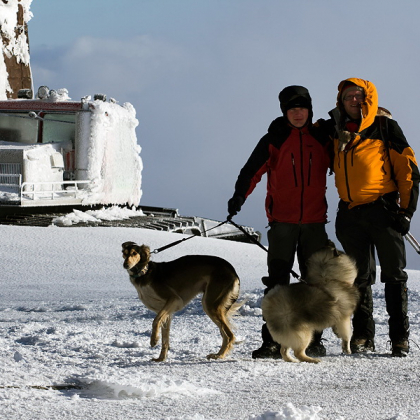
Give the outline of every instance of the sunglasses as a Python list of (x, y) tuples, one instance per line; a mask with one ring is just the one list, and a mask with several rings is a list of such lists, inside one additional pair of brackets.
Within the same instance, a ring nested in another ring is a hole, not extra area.
[(349, 101), (353, 99), (353, 98), (357, 100), (357, 101), (361, 101), (364, 100), (365, 96), (362, 94), (352, 94), (354, 95), (348, 94), (350, 95), (346, 95), (343, 99), (345, 101)]

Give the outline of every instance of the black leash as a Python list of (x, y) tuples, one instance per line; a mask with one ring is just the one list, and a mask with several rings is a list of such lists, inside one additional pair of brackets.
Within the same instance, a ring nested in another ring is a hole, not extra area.
[[(246, 235), (253, 243), (257, 245), (261, 248), (266, 252), (269, 253), (268, 249), (265, 247), (256, 239), (246, 231), (243, 227), (239, 225), (234, 222), (233, 221), (231, 216), (228, 216), (227, 222), (228, 221), (229, 222)], [(290, 272), (294, 278), (301, 280), (299, 275), (292, 269), (290, 269)]]
[(228, 217), (227, 222), (231, 223), (234, 226), (247, 236), (253, 243), (257, 245), (261, 248), (268, 253), (268, 252), (267, 248), (263, 246), (260, 242), (251, 235), (241, 226), (233, 222), (232, 218)]
[[(156, 254), (167, 249), (177, 245), (185, 241), (193, 238), (197, 236), (198, 235), (192, 235), (190, 236), (166, 245), (160, 248), (156, 249), (151, 252), (152, 254)], [(215, 226), (209, 229), (204, 231), (203, 233), (206, 233), (223, 225), (227, 223), (229, 221), (227, 220), (223, 222), (222, 222)]]
[[(232, 221), (232, 217), (228, 216), (227, 220), (224, 221), (213, 227), (205, 231), (202, 233), (206, 233), (223, 225), (229, 222), (239, 230), (253, 243), (258, 246), (266, 252), (269, 253), (266, 247), (265, 247), (256, 239), (251, 235), (241, 226)], [(156, 254), (179, 244), (183, 242), (193, 238), (198, 235), (192, 235), (188, 237), (174, 242), (173, 242), (162, 247), (154, 250), (150, 253)], [(300, 276), (291, 268), (290, 272), (295, 279), (300, 279)]]

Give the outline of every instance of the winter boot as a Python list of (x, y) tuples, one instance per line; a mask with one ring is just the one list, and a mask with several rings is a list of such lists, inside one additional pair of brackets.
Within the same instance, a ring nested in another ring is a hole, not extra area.
[(277, 342), (274, 342), (270, 343), (263, 343), (261, 347), (258, 349), (252, 352), (252, 358), (255, 359), (281, 359), (282, 357), (280, 353), (280, 346)]
[(361, 338), (352, 338), (351, 342), (350, 343), (351, 352), (354, 353), (360, 353), (373, 352), (375, 351), (375, 347), (373, 339)]
[(408, 355), (409, 349), (409, 345), (408, 340), (403, 340), (396, 342), (392, 342), (392, 356), (395, 357), (405, 357)]
[(325, 347), (322, 342), (322, 332), (320, 333), (316, 332), (311, 342), (307, 348), (306, 350), (306, 354), (310, 357), (316, 358), (318, 357), (322, 357), (326, 355), (326, 351)]
[(264, 324), (262, 328), (262, 337), (263, 341), (262, 346), (258, 349), (252, 352), (252, 358), (255, 359), (271, 358), (272, 359), (281, 359), (280, 348), (280, 344), (276, 343), (271, 336), (269, 332), (266, 324)]
[(392, 355), (397, 356), (404, 357), (408, 351), (409, 321), (407, 313), (408, 301), (407, 286), (406, 282), (402, 282), (398, 283), (385, 283), (385, 293), (386, 307), (389, 317), (389, 336), (392, 343)]
[[(366, 349), (362, 351), (374, 351), (373, 339), (375, 335), (375, 325), (373, 317), (373, 300), (371, 286), (359, 287), (360, 299), (352, 320), (353, 326), (353, 336), (351, 342), (355, 350), (360, 347), (360, 343), (356, 343), (356, 341), (363, 340), (368, 340), (372, 343), (367, 343), (367, 346), (363, 341), (361, 349), (366, 346)], [(352, 351), (353, 352), (360, 352), (360, 351)]]

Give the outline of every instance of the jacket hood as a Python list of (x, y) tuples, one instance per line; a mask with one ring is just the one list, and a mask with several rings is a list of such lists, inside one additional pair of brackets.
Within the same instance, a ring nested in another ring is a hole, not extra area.
[(352, 83), (357, 86), (362, 88), (365, 93), (365, 101), (361, 105), (361, 111), (362, 119), (361, 124), (359, 128), (359, 132), (363, 131), (373, 123), (378, 111), (378, 97), (377, 90), (375, 86), (372, 82), (365, 80), (357, 78), (349, 78), (340, 82), (338, 86), (337, 105), (342, 115), (346, 115), (342, 101), (342, 95), (344, 87), (349, 83)]
[(274, 134), (278, 134), (280, 132), (284, 131), (285, 129), (289, 130), (292, 128), (288, 125), (288, 121), (286, 117), (278, 117), (270, 123), (268, 130), (268, 133)]

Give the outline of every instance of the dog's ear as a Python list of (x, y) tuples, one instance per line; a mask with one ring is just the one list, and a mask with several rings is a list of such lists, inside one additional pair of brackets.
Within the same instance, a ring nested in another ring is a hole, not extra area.
[(129, 247), (136, 245), (136, 243), (132, 242), (124, 242), (122, 245), (122, 249), (124, 250)]
[(149, 262), (150, 258), (150, 249), (149, 247), (145, 245), (141, 245), (138, 249), (141, 259), (142, 262), (147, 261), (145, 262)]
[(328, 239), (327, 242), (326, 246), (332, 248), (333, 253), (334, 257), (339, 257), (341, 254), (337, 249), (333, 241), (332, 241)]
[(336, 249), (335, 243), (329, 239), (328, 238), (326, 245), (328, 247), (330, 247)]

